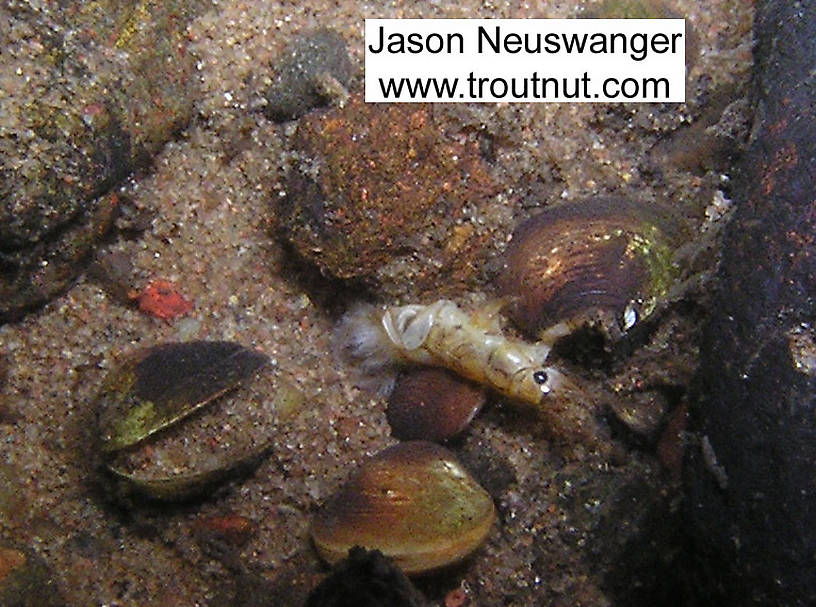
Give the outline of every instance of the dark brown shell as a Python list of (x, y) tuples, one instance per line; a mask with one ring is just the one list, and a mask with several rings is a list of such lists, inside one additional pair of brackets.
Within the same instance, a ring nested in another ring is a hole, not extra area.
[(535, 336), (560, 322), (579, 323), (598, 312), (611, 314), (623, 330), (650, 314), (659, 300), (667, 295), (680, 270), (674, 259), (676, 248), (688, 238), (684, 224), (669, 211), (656, 205), (619, 197), (599, 197), (583, 201), (549, 207), (519, 225), (508, 248), (500, 281), (500, 291), (508, 300), (508, 313), (521, 329)]
[(402, 440), (422, 439), (437, 442), (447, 440), (462, 432), (482, 407), (486, 398), (484, 389), (460, 378), (447, 370), (436, 368), (422, 368), (402, 373), (398, 379), (389, 399), (387, 417), (393, 436)]

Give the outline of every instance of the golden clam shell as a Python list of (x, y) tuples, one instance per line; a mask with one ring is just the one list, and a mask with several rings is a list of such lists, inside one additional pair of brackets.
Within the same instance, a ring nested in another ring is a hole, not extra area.
[(423, 441), (410, 441), (388, 448), (363, 464), (341, 489), (323, 507), (314, 519), (311, 532), (314, 543), (320, 555), (331, 564), (340, 561), (354, 545), (379, 550), (408, 574), (416, 574), (441, 568), (464, 559), (478, 548), (488, 535), (495, 518), (495, 511), (492, 499), (447, 449), (432, 443)]

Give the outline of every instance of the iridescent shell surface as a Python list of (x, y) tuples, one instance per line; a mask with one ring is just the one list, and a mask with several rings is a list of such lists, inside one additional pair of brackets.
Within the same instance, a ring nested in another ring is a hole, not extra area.
[(231, 342), (216, 342), (195, 341), (180, 343), (167, 343), (140, 350), (130, 356), (118, 367), (109, 373), (98, 396), (99, 428), (104, 451), (113, 451), (135, 445), (155, 433), (188, 416), (238, 384), (268, 361), (265, 355)]
[(492, 498), (471, 476), (448, 450), (435, 444), (423, 441), (410, 441), (388, 448), (363, 464), (342, 488), (324, 505), (313, 521), (312, 537), (319, 554), (330, 563), (340, 561), (354, 545), (379, 550), (407, 573), (414, 574), (437, 569), (460, 561), (476, 550), (486, 538), (496, 517)]
[(620, 197), (599, 197), (583, 201), (552, 206), (533, 216), (518, 227), (507, 250), (499, 285), (501, 293), (508, 301), (508, 313), (517, 325), (533, 337), (560, 323), (575, 326), (600, 314), (609, 315), (620, 331), (625, 331), (652, 313), (660, 300), (668, 295), (681, 270), (675, 259), (676, 249), (687, 240), (686, 226), (672, 212), (657, 205)]
[(133, 491), (155, 499), (167, 500), (184, 499), (229, 476), (239, 468), (251, 465), (270, 447), (269, 429), (278, 414), (281, 383), (263, 374), (263, 380), (232, 391), (267, 364), (267, 356), (232, 342), (190, 342), (161, 344), (135, 352), (109, 373), (98, 397), (100, 442), (106, 468), (116, 480), (116, 493), (126, 495)]

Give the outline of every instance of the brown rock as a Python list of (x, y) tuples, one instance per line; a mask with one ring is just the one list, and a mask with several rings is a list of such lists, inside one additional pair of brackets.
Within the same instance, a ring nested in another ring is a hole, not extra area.
[(58, 590), (52, 572), (45, 562), (28, 550), (23, 551), (13, 547), (0, 545), (0, 605), (19, 607), (63, 607), (65, 603)]
[(318, 266), (324, 274), (344, 279), (361, 279), (368, 284), (378, 285), (391, 294), (449, 291), (460, 292), (475, 279), (489, 234), (470, 221), (473, 214), (499, 191), (479, 153), (479, 144), (466, 138), (459, 140), (447, 136), (435, 125), (430, 106), (407, 104), (385, 105), (364, 103), (360, 97), (353, 97), (344, 108), (307, 116), (299, 126), (294, 145), (300, 153), (300, 161), (289, 173), (287, 195), (277, 209), (279, 227), (298, 253)]

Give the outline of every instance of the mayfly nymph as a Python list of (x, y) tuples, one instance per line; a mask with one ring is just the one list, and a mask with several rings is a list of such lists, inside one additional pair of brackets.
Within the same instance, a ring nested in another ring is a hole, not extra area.
[(552, 344), (543, 342), (532, 343), (510, 338), (502, 334), (496, 319), (497, 310), (489, 307), (469, 314), (449, 300), (440, 300), (428, 305), (417, 304), (389, 307), (360, 306), (348, 313), (340, 322), (337, 335), (346, 355), (358, 364), (363, 373), (374, 375), (390, 367), (413, 364), (444, 367), (463, 377), (484, 385), (505, 396), (534, 406), (558, 435), (569, 440), (589, 440), (595, 433), (589, 401), (581, 388), (559, 370), (547, 363)]
[[(380, 307), (361, 305), (346, 314), (339, 324), (336, 335), (344, 354), (354, 362), (364, 374), (381, 378), (387, 377), (389, 369), (407, 365), (427, 365), (447, 368), (460, 376), (486, 386), (511, 399), (531, 405), (537, 410), (554, 436), (567, 443), (582, 443), (598, 446), (598, 430), (594, 415), (595, 404), (585, 391), (558, 369), (546, 363), (552, 348), (551, 340), (532, 343), (504, 336), (498, 322), (499, 306), (488, 306), (470, 313), (464, 311), (451, 300), (440, 300), (430, 304)], [(557, 331), (547, 336), (555, 339)]]

